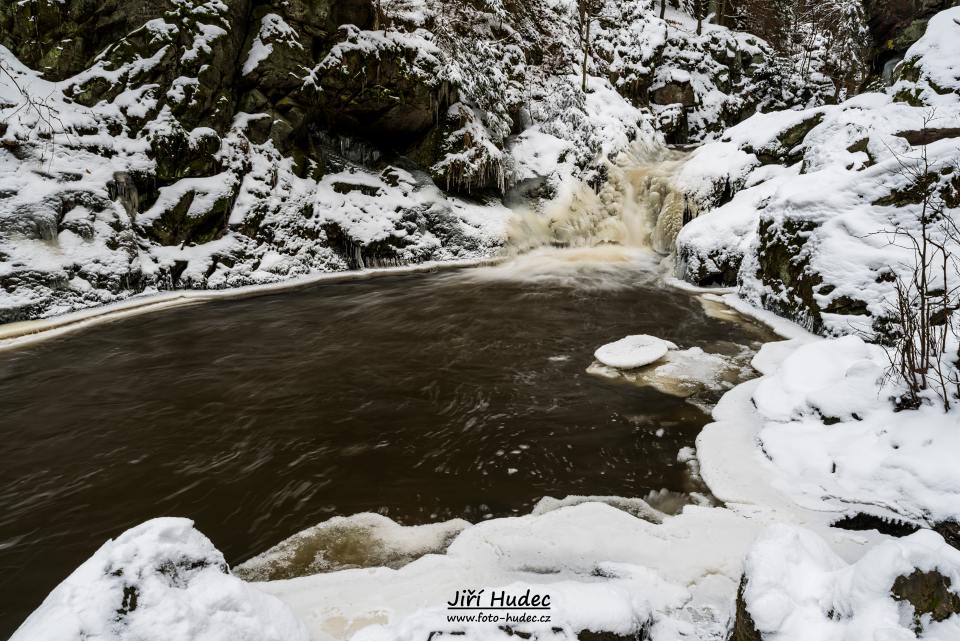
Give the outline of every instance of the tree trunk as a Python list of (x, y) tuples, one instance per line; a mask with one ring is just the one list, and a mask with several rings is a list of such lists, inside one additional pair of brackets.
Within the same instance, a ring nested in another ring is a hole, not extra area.
[(661, 0), (660, 7), (660, 19), (664, 19), (665, 17), (666, 4), (666, 0)]
[(584, 41), (583, 46), (584, 52), (582, 68), (582, 89), (585, 94), (587, 91), (587, 80), (588, 62), (590, 47), (590, 33), (591, 19), (588, 14), (584, 14)]

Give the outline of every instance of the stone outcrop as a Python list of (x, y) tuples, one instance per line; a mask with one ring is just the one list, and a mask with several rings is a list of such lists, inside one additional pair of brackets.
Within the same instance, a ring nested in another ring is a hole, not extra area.
[(868, 24), (875, 43), (876, 59), (882, 67), (882, 61), (896, 55), (902, 56), (907, 49), (923, 35), (928, 21), (936, 13), (952, 6), (956, 6), (955, 0), (864, 0), (864, 6)]

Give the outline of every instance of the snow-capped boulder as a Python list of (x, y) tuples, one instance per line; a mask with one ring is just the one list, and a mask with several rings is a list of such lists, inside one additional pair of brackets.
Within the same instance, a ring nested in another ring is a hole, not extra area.
[(96, 638), (105, 641), (141, 641), (179, 639), (214, 641), (253, 639), (264, 641), (310, 641), (307, 630), (285, 605), (277, 599), (230, 575), (222, 554), (187, 519), (161, 518), (149, 521), (108, 542), (50, 593), (43, 603), (14, 634), (10, 641), (79, 641)]
[(852, 638), (914, 639), (918, 636), (933, 641), (947, 641), (960, 636), (960, 552), (948, 546), (938, 534), (925, 530), (901, 539), (879, 544), (854, 564), (845, 563), (816, 533), (794, 526), (776, 525), (761, 533), (746, 559), (744, 583), (739, 597), (733, 638), (737, 641), (772, 639), (787, 641)]
[(602, 364), (612, 368), (629, 370), (645, 366), (657, 361), (664, 357), (670, 349), (676, 349), (676, 345), (668, 341), (650, 335), (632, 335), (615, 342), (602, 346), (595, 351), (594, 356)]
[(758, 412), (770, 420), (788, 421), (801, 415), (815, 413), (828, 420), (848, 419), (863, 414), (876, 404), (877, 390), (884, 376), (888, 362), (883, 348), (865, 342), (857, 336), (847, 336), (842, 338), (815, 342), (799, 348), (784, 360), (776, 374), (766, 378), (757, 386), (753, 399)]

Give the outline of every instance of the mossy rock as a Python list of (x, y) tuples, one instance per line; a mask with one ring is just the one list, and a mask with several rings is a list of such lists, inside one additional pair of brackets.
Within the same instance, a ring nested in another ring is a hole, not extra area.
[(214, 175), (223, 170), (219, 161), (215, 156), (221, 145), (220, 137), (212, 130), (204, 130), (198, 135), (192, 137), (180, 128), (176, 128), (168, 132), (154, 134), (149, 137), (150, 153), (156, 164), (156, 179), (159, 184), (166, 185), (187, 177), (198, 177)]
[(762, 164), (781, 164), (785, 165), (793, 164), (802, 160), (802, 154), (795, 150), (804, 140), (809, 133), (823, 121), (824, 113), (818, 113), (813, 116), (781, 132), (773, 143), (769, 144), (763, 148), (753, 151)]
[(663, 105), (679, 104), (685, 107), (692, 107), (697, 103), (696, 95), (692, 86), (689, 82), (671, 82), (654, 89), (650, 92), (650, 102), (654, 104)]
[(951, 579), (935, 571), (925, 572), (917, 570), (909, 575), (897, 577), (890, 592), (895, 599), (910, 603), (914, 610), (914, 631), (920, 634), (924, 628), (924, 621), (928, 616), (930, 621), (941, 622), (956, 614), (960, 614), (960, 597), (951, 588)]
[(886, 206), (903, 207), (908, 205), (919, 204), (923, 202), (925, 198), (930, 197), (933, 186), (940, 181), (940, 175), (935, 172), (930, 172), (920, 177), (903, 189), (894, 189), (888, 195), (875, 200), (872, 204), (876, 206)]
[(195, 191), (188, 191), (170, 208), (144, 230), (147, 236), (165, 246), (188, 244), (203, 244), (222, 237), (228, 229), (227, 223), (236, 197), (236, 191), (218, 198), (207, 211), (191, 214), (190, 209), (196, 197)]
[(822, 283), (822, 277), (810, 268), (810, 250), (806, 245), (818, 225), (813, 221), (788, 218), (780, 222), (762, 218), (758, 227), (760, 248), (758, 258), (759, 268), (757, 276), (774, 293), (764, 295), (763, 305), (770, 310), (799, 322), (816, 332), (822, 329), (821, 311), (816, 301), (815, 294)]
[(318, 83), (323, 89), (314, 96), (321, 120), (330, 129), (344, 133), (387, 142), (390, 146), (398, 150), (407, 148), (421, 139), (437, 124), (437, 115), (445, 111), (453, 94), (443, 85), (434, 81), (436, 74), (430, 74), (428, 70), (412, 71), (420, 54), (413, 48), (397, 48), (370, 53), (356, 49), (349, 50), (343, 55), (342, 64), (323, 70)]

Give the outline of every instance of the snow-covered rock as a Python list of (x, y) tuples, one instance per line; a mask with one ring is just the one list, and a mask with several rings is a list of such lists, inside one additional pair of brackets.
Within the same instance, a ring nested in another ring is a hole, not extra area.
[(594, 354), (595, 358), (604, 365), (618, 369), (635, 369), (657, 361), (664, 357), (670, 349), (676, 349), (676, 345), (668, 341), (650, 335), (632, 335), (615, 342), (604, 345), (597, 349)]
[(38, 318), (168, 289), (215, 289), (274, 282), (316, 272), (491, 256), (504, 241), (507, 210), (499, 201), (508, 194), (541, 200), (561, 195), (571, 182), (604, 183), (609, 162), (631, 145), (656, 146), (664, 140), (702, 140), (759, 108), (790, 107), (810, 102), (781, 80), (769, 46), (755, 37), (711, 25), (699, 36), (689, 16), (673, 10), (661, 21), (651, 0), (607, 1), (596, 21), (586, 91), (581, 88), (581, 25), (575, 2), (548, 0), (515, 3), (424, 0), (225, 3), (218, 0), (135, 1), (122, 4), (108, 19), (79, 0), (41, 0), (0, 8), (0, 26), (13, 37), (0, 39), (0, 64), (5, 72), (0, 97), (0, 322)]
[(456, 535), (470, 525), (466, 520), (456, 519), (447, 522), (412, 526), (403, 526), (380, 514), (367, 513), (344, 517), (336, 517), (296, 534), (233, 569), (236, 574), (251, 582), (283, 579), (357, 567), (384, 567), (399, 568), (427, 554), (442, 554)]
[(783, 641), (858, 639), (927, 639), (931, 641), (946, 641), (958, 638), (960, 630), (960, 551), (948, 546), (939, 535), (926, 531), (879, 545), (851, 565), (837, 556), (822, 538), (806, 529), (780, 525), (771, 527), (761, 535), (747, 557), (743, 598), (744, 609), (738, 627), (753, 627), (763, 639)]
[(13, 635), (10, 641), (78, 641), (92, 639), (115, 641), (181, 640), (212, 641), (243, 640), (310, 641), (308, 630), (284, 604), (230, 574), (222, 554), (187, 519), (159, 518), (142, 524), (109, 541), (59, 585)]
[(957, 411), (945, 412), (938, 406), (926, 406), (914, 411), (898, 412), (890, 401), (893, 391), (885, 384), (886, 358), (883, 347), (864, 343), (859, 337), (848, 337), (812, 342), (796, 349), (777, 366), (764, 368), (763, 353), (757, 366), (769, 373), (754, 390), (752, 400), (763, 420), (757, 439), (767, 458), (783, 475), (783, 486), (800, 504), (820, 504), (929, 524), (960, 520), (960, 479), (952, 462), (954, 449), (960, 446), (959, 417)]
[(902, 235), (918, 231), (925, 192), (943, 200), (945, 217), (957, 217), (960, 204), (960, 174), (956, 154), (960, 131), (960, 75), (954, 61), (960, 58), (960, 8), (941, 12), (930, 21), (925, 35), (911, 47), (898, 71), (899, 80), (884, 92), (862, 94), (839, 104), (803, 110), (757, 114), (725, 132), (721, 140), (697, 149), (673, 181), (705, 212), (681, 230), (677, 244), (681, 276), (702, 285), (738, 285), (741, 297), (793, 319), (820, 333), (844, 334), (853, 331), (884, 331), (888, 324), (896, 279), (905, 276), (915, 261)]

